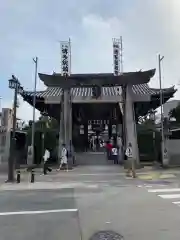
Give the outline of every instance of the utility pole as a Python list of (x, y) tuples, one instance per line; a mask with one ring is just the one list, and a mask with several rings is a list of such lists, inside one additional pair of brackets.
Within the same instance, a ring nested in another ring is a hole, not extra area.
[(32, 156), (31, 154), (32, 160), (32, 165), (34, 161), (34, 145), (35, 129), (35, 113), (36, 97), (36, 93), (37, 79), (37, 75), (38, 63), (38, 59), (36, 56), (34, 59), (33, 57), (33, 61), (35, 64), (35, 69), (34, 84), (34, 88), (33, 103), (33, 117), (32, 128), (31, 141), (32, 153), (31, 152)]
[(159, 74), (159, 78), (160, 94), (160, 101), (161, 117), (161, 140), (162, 146), (161, 144), (162, 158), (162, 163), (164, 163), (164, 150), (165, 146), (164, 141), (164, 128), (163, 124), (164, 126), (163, 121), (164, 119), (163, 114), (163, 103), (162, 88), (162, 84), (161, 69), (161, 63), (164, 58), (164, 56), (161, 56), (159, 53), (158, 58)]
[[(122, 131), (124, 136), (125, 136), (126, 132), (125, 119), (125, 108), (126, 92), (126, 86), (124, 85), (123, 84), (121, 88), (122, 90), (122, 116), (123, 120)], [(123, 40), (121, 35), (120, 37), (120, 74), (123, 75), (123, 69), (124, 71), (123, 64)], [(126, 137), (123, 138), (123, 145), (126, 146)]]
[[(8, 178), (7, 182), (13, 182), (14, 180), (14, 176), (15, 162), (16, 152), (15, 154), (16, 144), (16, 119), (17, 101), (17, 97), (19, 93), (23, 92), (23, 88), (20, 84), (19, 80), (13, 75), (12, 74), (12, 79), (9, 80), (9, 88), (14, 89), (14, 94), (13, 111), (13, 118), (12, 135), (12, 139), (10, 145), (10, 155), (8, 161)], [(11, 140), (11, 137), (10, 138)]]

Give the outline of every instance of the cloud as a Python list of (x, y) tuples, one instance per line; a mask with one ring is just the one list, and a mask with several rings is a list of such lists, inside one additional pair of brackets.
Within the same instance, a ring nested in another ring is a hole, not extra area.
[[(146, 0), (116, 0), (112, 1), (104, 0), (97, 0), (87, 1), (79, 0), (63, 2), (63, 11), (62, 8), (62, 1), (54, 0), (52, 5), (51, 1), (43, 0), (33, 1), (19, 0), (16, 3), (12, 0), (6, 0), (1, 4), (0, 27), (1, 41), (0, 52), (1, 66), (0, 64), (1, 87), (2, 105), (8, 104), (13, 97), (11, 91), (7, 89), (7, 79), (13, 74), (17, 75), (24, 87), (29, 90), (33, 90), (34, 80), (34, 64), (32, 59), (35, 55), (39, 57), (38, 71), (47, 73), (60, 72), (60, 53), (59, 40), (65, 40), (71, 37), (72, 43), (72, 72), (110, 72), (113, 70), (112, 61), (112, 38), (123, 36), (124, 51), (123, 55), (125, 71), (135, 71), (141, 69), (150, 69), (158, 66), (157, 58), (157, 54), (160, 53), (165, 56), (162, 65), (163, 86), (168, 87), (178, 83), (180, 80), (179, 72), (180, 52), (180, 33), (179, 29), (180, 23), (180, 2), (177, 0), (160, 0), (156, 1)], [(32, 108), (26, 103), (21, 102), (21, 106), (18, 111), (21, 118), (32, 118)], [(158, 73), (149, 84), (153, 87), (159, 87), (158, 77)], [(37, 90), (45, 89), (45, 86), (38, 80)], [(178, 91), (176, 98), (180, 97)]]
[[(79, 59), (77, 58), (76, 64), (79, 66), (78, 69), (87, 69), (92, 72), (94, 68), (97, 71), (112, 71), (112, 43), (111, 38), (114, 37), (123, 36), (124, 53), (124, 67), (125, 71), (135, 71), (143, 68), (143, 70), (158, 67), (157, 55), (160, 53), (165, 56), (162, 65), (163, 86), (167, 87), (178, 84), (179, 78), (180, 44), (179, 46), (180, 34), (178, 26), (180, 25), (180, 3), (175, 0), (171, 1), (167, 0), (150, 1), (150, 0), (143, 1), (139, 0), (132, 6), (129, 6), (128, 12), (126, 8), (126, 15), (122, 17), (121, 15), (111, 16), (103, 16), (96, 14), (90, 14), (83, 17), (82, 22), (83, 35), (80, 41), (81, 48), (78, 53)], [(158, 72), (150, 84), (152, 87), (159, 87), (158, 76)], [(179, 97), (179, 93), (177, 93), (175, 97)], [(120, 8), (120, 4), (115, 7)], [(85, 58), (85, 62), (81, 60)]]
[[(19, 107), (17, 109), (17, 118), (19, 118), (26, 122), (28, 122), (28, 121), (33, 119), (33, 109), (28, 103), (24, 102), (22, 98), (19, 97), (18, 99)], [(12, 100), (7, 101), (1, 100), (1, 105), (0, 107), (3, 108), (11, 108), (12, 110), (13, 106), (13, 100), (11, 101)], [(36, 110), (35, 113), (35, 119), (38, 120), (40, 116), (40, 112)]]
[(81, 22), (82, 30), (82, 36), (78, 39), (76, 38), (74, 43), (72, 38), (72, 69), (77, 72), (111, 72), (113, 71), (112, 60), (113, 60), (112, 53), (112, 37), (120, 37), (120, 32), (117, 32), (117, 29), (120, 29), (120, 21), (116, 18), (112, 18), (105, 20), (100, 16), (91, 14), (83, 17)]
[[(19, 107), (17, 111), (17, 117), (26, 121), (31, 120), (33, 120), (33, 108), (28, 104), (21, 99), (20, 99), (19, 103), (20, 103)], [(40, 112), (36, 110), (35, 113), (35, 119), (38, 120), (40, 116)]]

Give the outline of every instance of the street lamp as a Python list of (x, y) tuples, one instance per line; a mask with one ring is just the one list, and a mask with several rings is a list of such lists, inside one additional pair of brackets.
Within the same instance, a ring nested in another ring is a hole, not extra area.
[[(43, 118), (41, 123), (43, 124), (41, 124), (42, 136), (41, 134), (42, 142), (42, 152), (44, 155), (44, 150), (45, 136), (45, 131), (46, 119)], [(45, 110), (40, 114), (44, 117), (47, 117), (48, 115), (47, 111)]]
[(155, 121), (155, 113), (152, 109), (149, 113), (149, 119), (153, 121)]
[[(153, 125), (152, 131), (153, 137), (153, 143), (154, 155), (154, 159), (155, 163), (157, 159), (156, 150), (156, 140), (155, 142), (156, 138), (156, 134), (155, 129), (154, 123)], [(155, 111), (151, 110), (149, 114), (149, 118), (152, 122), (153, 120), (153, 124), (155, 121)]]
[(34, 88), (33, 103), (33, 117), (32, 128), (31, 141), (32, 155), (31, 154), (32, 161), (32, 165), (34, 162), (34, 146), (35, 130), (35, 114), (36, 98), (36, 94), (37, 78), (37, 74), (38, 62), (38, 58), (36, 57), (37, 58), (33, 58), (33, 62), (35, 63), (35, 69), (34, 84)]
[(10, 145), (10, 155), (8, 161), (8, 182), (13, 182), (14, 180), (14, 168), (15, 160), (14, 162), (15, 151), (16, 141), (15, 137), (16, 131), (16, 119), (17, 101), (17, 95), (22, 93), (23, 92), (23, 88), (20, 83), (18, 79), (17, 79), (13, 74), (11, 79), (9, 79), (9, 87), (10, 89), (14, 89), (14, 96), (13, 111), (14, 109), (13, 115), (13, 119), (12, 136), (12, 141)]
[(161, 68), (161, 63), (164, 58), (164, 56), (161, 56), (159, 53), (158, 57), (159, 73), (159, 77), (160, 93), (160, 101), (161, 117), (161, 141), (162, 145), (161, 146), (162, 162), (163, 166), (165, 163), (165, 154), (164, 156), (165, 149), (164, 134), (164, 126), (163, 121), (164, 123), (163, 108), (163, 101), (162, 86)]

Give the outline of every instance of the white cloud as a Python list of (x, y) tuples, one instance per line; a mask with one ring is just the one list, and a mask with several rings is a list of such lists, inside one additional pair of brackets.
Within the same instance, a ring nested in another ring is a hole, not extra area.
[[(124, 51), (124, 67), (125, 71), (135, 71), (141, 69), (145, 70), (158, 67), (157, 55), (160, 53), (165, 56), (165, 57), (162, 63), (162, 71), (163, 87), (168, 87), (177, 84), (180, 80), (179, 70), (180, 54), (180, 33), (179, 29), (180, 23), (180, 3), (176, 0), (161, 0), (155, 1), (145, 0), (138, 0), (136, 5), (133, 5), (133, 8), (129, 7), (129, 12), (127, 12), (125, 19), (120, 16), (108, 17), (106, 18), (98, 15), (92, 14), (87, 15), (82, 18), (82, 23), (83, 35), (76, 39), (75, 47), (78, 48), (72, 51), (75, 54), (73, 63), (75, 70), (86, 72), (105, 72), (112, 71), (112, 38), (122, 35), (123, 37)], [(153, 87), (159, 87), (158, 72), (150, 84)], [(180, 98), (180, 96), (178, 92), (175, 97)]]
[(72, 38), (72, 69), (77, 72), (111, 72), (113, 71), (112, 60), (113, 60), (112, 55), (112, 37), (120, 37), (120, 31), (117, 32), (117, 29), (120, 29), (120, 21), (116, 18), (112, 18), (105, 20), (101, 17), (96, 15), (90, 14), (91, 15), (84, 16), (81, 23), (82, 25), (82, 34), (79, 39), (75, 38), (75, 45)]
[[(25, 102), (21, 99), (20, 98), (20, 103), (19, 107), (17, 111), (17, 117), (26, 121), (34, 119), (33, 118), (33, 107), (29, 105), (29, 104)], [(40, 112), (36, 110), (35, 113), (35, 118), (37, 121), (40, 115)]]
[[(34, 0), (26, 5), (23, 0), (17, 12), (13, 15), (15, 7), (8, 14), (0, 16), (1, 23), (7, 22), (6, 28), (3, 28), (2, 40), (4, 39), (4, 47), (7, 51), (0, 51), (0, 58), (5, 59), (0, 67), (0, 71), (6, 76), (10, 73), (16, 73), (20, 79), (23, 79), (23, 85), (32, 90), (34, 78), (34, 66), (32, 60), (33, 56), (38, 55), (39, 59), (39, 71), (49, 73), (60, 71), (60, 54), (58, 40), (65, 40), (70, 36), (72, 39), (72, 72), (111, 72), (113, 68), (112, 63), (112, 39), (123, 35), (124, 53), (124, 71), (130, 71), (143, 70), (158, 67), (157, 54), (160, 53), (165, 56), (162, 65), (163, 86), (168, 87), (177, 84), (180, 80), (179, 68), (180, 56), (180, 33), (179, 29), (180, 25), (180, 4), (179, 0), (135, 0), (130, 4), (129, 0), (114, 1), (114, 4), (109, 5), (108, 1), (91, 1), (86, 4), (85, 1), (76, 0), (76, 4), (71, 4), (72, 1), (67, 0), (64, 4), (64, 9), (63, 16), (60, 16), (59, 8), (61, 4), (58, 0), (53, 6), (46, 1), (44, 5)], [(21, 103), (18, 113), (21, 117), (27, 119), (32, 117), (32, 108), (26, 103)], [(158, 87), (158, 73), (150, 83), (152, 87)], [(44, 85), (39, 80), (37, 88), (39, 90), (45, 89)], [(3, 105), (9, 104), (9, 100), (10, 96), (5, 98)], [(71, 11), (70, 17), (65, 18), (69, 11)], [(175, 98), (180, 98), (179, 91)], [(3, 16), (9, 19), (3, 20)], [(54, 15), (50, 15), (52, 11)], [(18, 26), (17, 30), (14, 26)], [(127, 4), (125, 9), (124, 4)], [(6, 2), (13, 2), (9, 0)], [(33, 13), (32, 17), (30, 13)], [(24, 19), (23, 23), (21, 19)], [(11, 27), (12, 23), (14, 27)]]
[[(28, 121), (33, 119), (33, 107), (29, 105), (29, 104), (22, 100), (23, 99), (19, 97), (18, 99), (19, 107), (17, 109), (17, 118), (19, 118), (27, 122), (28, 122)], [(1, 110), (3, 108), (8, 108), (12, 109), (13, 107), (13, 100), (5, 101), (2, 98), (1, 102), (1, 107), (0, 105)], [(35, 113), (35, 118), (37, 121), (40, 115), (40, 112), (36, 110)]]

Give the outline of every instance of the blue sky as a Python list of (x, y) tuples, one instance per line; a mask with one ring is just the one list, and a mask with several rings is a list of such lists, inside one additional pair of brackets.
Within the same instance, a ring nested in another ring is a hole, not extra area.
[[(88, 1), (84, 0), (30, 0), (3, 0), (0, 6), (0, 70), (1, 83), (0, 94), (2, 98), (2, 106), (8, 107), (12, 107), (12, 92), (8, 88), (8, 79), (13, 73), (17, 76), (21, 82), (25, 89), (33, 89), (34, 66), (32, 58), (37, 55), (39, 59), (38, 71), (52, 74), (53, 71), (60, 72), (60, 53), (59, 40), (66, 40), (71, 36), (72, 44), (72, 72), (112, 72), (112, 38), (122, 35), (124, 44), (124, 70), (129, 71), (144, 70), (157, 67), (157, 55), (159, 52), (165, 56), (163, 63), (163, 87), (175, 85), (180, 81), (179, 65), (180, 61), (180, 33), (179, 29), (180, 23), (180, 5), (179, 0), (95, 0)], [(21, 101), (21, 105), (18, 111), (19, 117), (26, 120), (32, 117), (32, 111), (31, 107)], [(150, 85), (154, 87), (158, 87), (158, 73), (152, 80)], [(43, 84), (38, 81), (38, 90), (44, 89)], [(179, 93), (177, 93), (175, 98), (179, 98)]]

